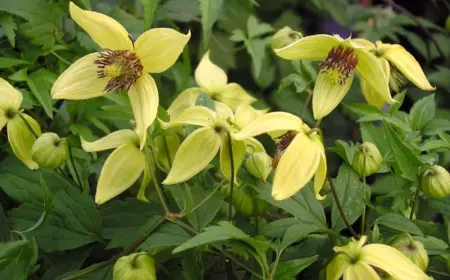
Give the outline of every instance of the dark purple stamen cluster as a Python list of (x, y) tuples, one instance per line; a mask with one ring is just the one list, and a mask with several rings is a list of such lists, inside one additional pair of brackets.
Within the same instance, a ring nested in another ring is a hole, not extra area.
[(272, 161), (272, 168), (276, 168), (280, 159), (280, 158), (293, 140), (297, 134), (298, 133), (296, 133), (292, 131), (289, 131), (284, 134), (280, 136), (277, 138), (278, 142), (276, 144), (276, 148), (274, 157)]
[(351, 75), (353, 71), (356, 67), (358, 63), (358, 57), (353, 49), (344, 47), (340, 45), (332, 48), (328, 55), (328, 56), (325, 60), (321, 62), (319, 66), (321, 71), (337, 70), (342, 74), (338, 84), (344, 84), (347, 78)]

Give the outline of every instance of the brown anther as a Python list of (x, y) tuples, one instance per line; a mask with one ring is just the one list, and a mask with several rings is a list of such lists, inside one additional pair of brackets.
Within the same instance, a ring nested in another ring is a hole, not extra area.
[(276, 149), (274, 157), (272, 161), (272, 168), (276, 168), (278, 164), (281, 157), (290, 144), (293, 140), (297, 134), (297, 133), (293, 131), (289, 131), (284, 134), (278, 137), (277, 138), (278, 142), (276, 144)]
[(351, 75), (353, 71), (356, 67), (358, 63), (358, 57), (355, 52), (352, 48), (347, 48), (340, 45), (332, 48), (329, 53), (327, 58), (321, 62), (319, 66), (321, 71), (331, 71), (329, 70), (340, 71), (342, 78), (338, 81), (341, 85), (345, 83), (346, 79)]

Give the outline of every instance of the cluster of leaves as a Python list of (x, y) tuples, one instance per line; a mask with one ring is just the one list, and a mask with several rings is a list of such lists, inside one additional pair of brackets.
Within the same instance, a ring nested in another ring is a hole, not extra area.
[[(271, 183), (256, 180), (242, 167), (238, 177), (249, 186), (250, 193), (270, 204), (264, 215), (248, 217), (235, 212), (232, 223), (228, 222), (228, 199), (223, 193), (213, 191), (220, 181), (214, 170), (206, 170), (186, 183), (165, 187), (165, 195), (173, 212), (189, 213), (181, 217), (167, 217), (158, 201), (156, 192), (151, 191), (151, 204), (135, 199), (140, 183), (118, 198), (99, 207), (95, 205), (93, 197), (98, 176), (108, 154), (90, 154), (82, 151), (79, 139), (93, 140), (118, 129), (129, 127), (132, 111), (125, 92), (84, 101), (51, 101), (50, 89), (57, 77), (71, 62), (98, 48), (85, 32), (80, 31), (68, 16), (68, 1), (15, 0), (0, 2), (0, 64), (1, 76), (20, 89), (24, 97), (22, 107), (38, 121), (44, 131), (52, 131), (67, 138), (72, 146), (73, 160), (67, 162), (61, 172), (44, 169), (31, 171), (15, 158), (4, 134), (0, 138), (0, 241), (0, 279), (25, 279), (31, 275), (37, 279), (112, 279), (112, 269), (116, 258), (135, 251), (147, 251), (155, 258), (159, 279), (208, 279), (230, 277), (242, 279), (292, 279), (299, 275), (303, 279), (324, 279), (324, 268), (334, 254), (333, 247), (347, 243), (350, 235), (332, 194), (322, 201), (316, 200), (312, 183), (287, 200), (275, 201), (271, 196)], [(134, 38), (152, 26), (167, 26), (185, 32), (191, 30), (193, 38), (180, 59), (170, 70), (154, 76), (158, 86), (161, 106), (166, 109), (179, 92), (195, 84), (192, 73), (204, 50), (210, 49), (211, 59), (225, 69), (230, 70), (230, 79), (240, 82), (258, 98), (257, 106), (301, 114), (306, 122), (313, 123), (312, 114), (305, 105), (317, 74), (313, 63), (287, 62), (274, 57), (268, 45), (275, 30), (287, 26), (306, 33), (311, 27), (306, 24), (309, 20), (335, 22), (373, 41), (381, 39), (408, 43), (427, 67), (428, 78), (437, 88), (436, 93), (425, 96), (417, 89), (408, 89), (396, 95), (397, 103), (384, 110), (361, 102), (359, 85), (354, 85), (344, 100), (345, 105), (322, 123), (326, 146), (331, 146), (329, 168), (345, 217), (354, 228), (366, 223), (364, 233), (371, 242), (386, 243), (405, 231), (424, 244), (431, 261), (427, 273), (438, 279), (446, 279), (450, 250), (450, 197), (439, 200), (425, 199), (418, 189), (420, 169), (424, 164), (450, 165), (450, 111), (442, 108), (448, 105), (450, 40), (447, 31), (436, 23), (420, 18), (416, 20), (432, 34), (432, 38), (418, 35), (417, 23), (385, 6), (367, 7), (341, 0), (340, 5), (324, 0), (299, 1), (209, 0), (132, 0), (74, 0), (80, 7), (100, 11), (120, 21)], [(376, 144), (383, 156), (383, 167), (364, 184), (351, 167), (355, 150), (351, 141), (367, 141)], [(213, 101), (202, 95), (196, 103), (207, 107)], [(273, 144), (262, 137), (268, 152), (273, 152)], [(157, 177), (161, 182), (164, 175), (158, 171)], [(367, 218), (361, 218), (367, 206)], [(165, 118), (162, 107), (159, 116)]]

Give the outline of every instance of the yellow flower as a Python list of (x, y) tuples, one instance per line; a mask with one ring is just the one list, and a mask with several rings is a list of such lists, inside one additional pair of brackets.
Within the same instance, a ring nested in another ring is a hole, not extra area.
[(247, 139), (254, 136), (270, 132), (283, 133), (278, 139), (276, 153), (273, 160), (273, 167), (276, 167), (273, 184), (272, 193), (273, 198), (277, 200), (287, 199), (303, 188), (311, 179), (315, 175), (314, 182), (314, 186), (317, 199), (324, 199), (319, 193), (325, 181), (327, 169), (325, 151), (321, 137), (315, 130), (311, 130), (301, 119), (294, 115), (283, 112), (274, 112), (261, 116), (250, 123), (233, 137), (238, 140)]
[(201, 127), (193, 132), (183, 141), (176, 154), (171, 168), (167, 177), (162, 184), (175, 184), (188, 180), (197, 174), (208, 165), (220, 149), (220, 168), (222, 173), (226, 179), (231, 180), (231, 161), (229, 151), (230, 142), (228, 136), (230, 135), (233, 153), (234, 171), (235, 176), (243, 161), (246, 150), (253, 152), (264, 152), (264, 147), (256, 139), (252, 138), (237, 141), (234, 137), (235, 133), (237, 132), (253, 118), (256, 118), (259, 113), (261, 113), (249, 106), (240, 106), (234, 115), (231, 109), (223, 103), (215, 102), (216, 112), (201, 106), (194, 106), (185, 110), (175, 119), (167, 123), (162, 123), (163, 128), (169, 128), (184, 125), (196, 125)]
[(172, 118), (177, 116), (184, 110), (195, 105), (197, 98), (200, 93), (206, 93), (214, 100), (222, 102), (228, 105), (234, 110), (241, 105), (248, 105), (257, 100), (251, 96), (239, 85), (235, 83), (228, 83), (228, 78), (225, 72), (216, 65), (211, 62), (209, 58), (209, 52), (208, 50), (201, 60), (195, 72), (195, 79), (200, 88), (190, 88), (182, 92), (172, 103), (168, 109), (168, 113)]
[(115, 149), (106, 160), (101, 171), (98, 182), (95, 200), (96, 204), (101, 204), (113, 198), (129, 188), (138, 180), (143, 172), (144, 176), (142, 186), (146, 186), (151, 178), (144, 151), (140, 150), (139, 145), (139, 139), (138, 135), (135, 131), (124, 129), (112, 133), (94, 142), (88, 142), (82, 139), (82, 148), (88, 152), (93, 152), (111, 149)]
[[(365, 46), (367, 50), (371, 52), (376, 56), (379, 63), (382, 67), (386, 76), (389, 81), (389, 85), (392, 90), (399, 92), (401, 88), (406, 82), (405, 77), (419, 88), (423, 90), (431, 91), (435, 89), (435, 88), (431, 86), (424, 73), (420, 65), (414, 57), (403, 47), (397, 44), (387, 44), (377, 41), (375, 45), (369, 41), (364, 39), (354, 39), (352, 41)], [(361, 90), (368, 103), (381, 107), (384, 105), (384, 100), (377, 98), (373, 86), (362, 80), (361, 83)]]
[(0, 129), (1, 131), (6, 124), (7, 130), (8, 140), (14, 153), (17, 157), (20, 160), (30, 169), (38, 169), (38, 164), (32, 160), (32, 147), (36, 139), (35, 135), (40, 136), (41, 134), (41, 130), (39, 125), (33, 118), (28, 115), (18, 111), (22, 101), (22, 94), (12, 86), (4, 79), (0, 78)]
[(367, 237), (363, 235), (359, 241), (352, 240), (347, 246), (335, 247), (334, 250), (338, 253), (328, 265), (326, 269), (326, 280), (339, 280), (342, 276), (347, 280), (353, 280), (366, 279), (381, 280), (373, 266), (384, 271), (396, 280), (407, 280), (411, 279), (420, 280), (426, 280), (430, 279), (425, 273), (410, 260), (398, 250), (385, 244), (371, 244), (365, 245)]
[(159, 100), (157, 87), (153, 78), (145, 73), (160, 73), (172, 66), (179, 56), (190, 37), (190, 33), (184, 35), (172, 29), (164, 28), (156, 28), (143, 33), (134, 43), (124, 27), (114, 19), (102, 14), (81, 9), (71, 2), (69, 6), (70, 15), (75, 22), (87, 32), (90, 36), (103, 50), (99, 53), (91, 53), (79, 59), (66, 70), (57, 80), (53, 86), (51, 92), (53, 99), (69, 99), (74, 100), (87, 99), (101, 96), (109, 92), (127, 89), (134, 114), (141, 147), (142, 148), (146, 139), (146, 131), (156, 117)]
[(287, 46), (279, 49), (275, 49), (275, 53), (282, 58), (292, 60), (321, 60), (319, 74), (317, 78), (313, 94), (313, 113), (315, 119), (320, 119), (329, 114), (339, 103), (347, 93), (352, 83), (355, 70), (360, 76), (362, 81), (366, 82), (374, 88), (374, 94), (380, 99), (391, 104), (396, 101), (392, 98), (389, 91), (387, 79), (385, 75), (380, 75), (383, 71), (375, 56), (366, 50), (365, 47), (354, 42), (349, 38), (344, 40), (337, 35), (333, 36), (327, 35), (315, 35), (302, 38)]

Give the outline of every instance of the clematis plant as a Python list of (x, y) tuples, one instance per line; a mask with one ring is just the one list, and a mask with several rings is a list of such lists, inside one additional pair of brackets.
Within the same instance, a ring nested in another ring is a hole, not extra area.
[(383, 70), (376, 57), (363, 46), (351, 40), (351, 38), (343, 39), (337, 35), (332, 36), (328, 35), (312, 35), (300, 39), (282, 48), (275, 49), (275, 53), (282, 58), (290, 60), (321, 60), (319, 73), (315, 85), (312, 98), (313, 114), (315, 119), (321, 119), (330, 113), (340, 102), (349, 90), (354, 78), (355, 71), (360, 75), (361, 79), (372, 87), (377, 98), (391, 104), (395, 102), (389, 91), (387, 77), (381, 74)]
[(155, 81), (148, 73), (159, 73), (165, 71), (174, 64), (190, 37), (190, 33), (184, 35), (172, 29), (164, 28), (157, 28), (144, 32), (134, 43), (124, 27), (114, 19), (100, 13), (82, 10), (70, 1), (69, 9), (72, 19), (89, 34), (92, 39), (104, 50), (89, 54), (79, 59), (64, 72), (59, 77), (52, 87), (51, 94), (54, 99), (69, 99), (76, 100), (87, 99), (101, 96), (109, 92), (127, 90), (131, 103), (137, 126), (136, 130), (139, 136), (141, 150), (146, 141), (146, 131), (156, 117), (159, 102), (158, 91)]
[(172, 118), (177, 116), (184, 110), (195, 105), (198, 96), (202, 93), (208, 94), (212, 99), (226, 104), (234, 110), (238, 108), (241, 105), (248, 105), (257, 100), (249, 95), (239, 84), (233, 83), (228, 83), (228, 78), (225, 72), (211, 61), (209, 57), (209, 52), (206, 52), (195, 71), (195, 79), (200, 88), (190, 88), (182, 92), (172, 103), (168, 109), (168, 113)]
[(37, 137), (41, 135), (41, 130), (39, 125), (31, 116), (19, 111), (23, 98), (22, 93), (17, 90), (4, 79), (0, 78), (0, 130), (2, 130), (6, 125), (7, 129), (8, 140), (15, 155), (30, 169), (38, 169), (38, 164), (32, 160), (32, 147)]
[(278, 142), (276, 148), (276, 153), (273, 160), (273, 167), (276, 167), (272, 190), (272, 195), (274, 199), (279, 200), (287, 199), (303, 188), (311, 179), (314, 175), (314, 187), (317, 199), (324, 199), (318, 192), (321, 190), (326, 178), (327, 167), (324, 147), (321, 137), (316, 130), (312, 129), (299, 118), (289, 113), (281, 112), (272, 112), (259, 117), (251, 122), (243, 129), (234, 136), (235, 139), (240, 140), (248, 139), (254, 136), (270, 132), (274, 132), (282, 135), (278, 137)]

